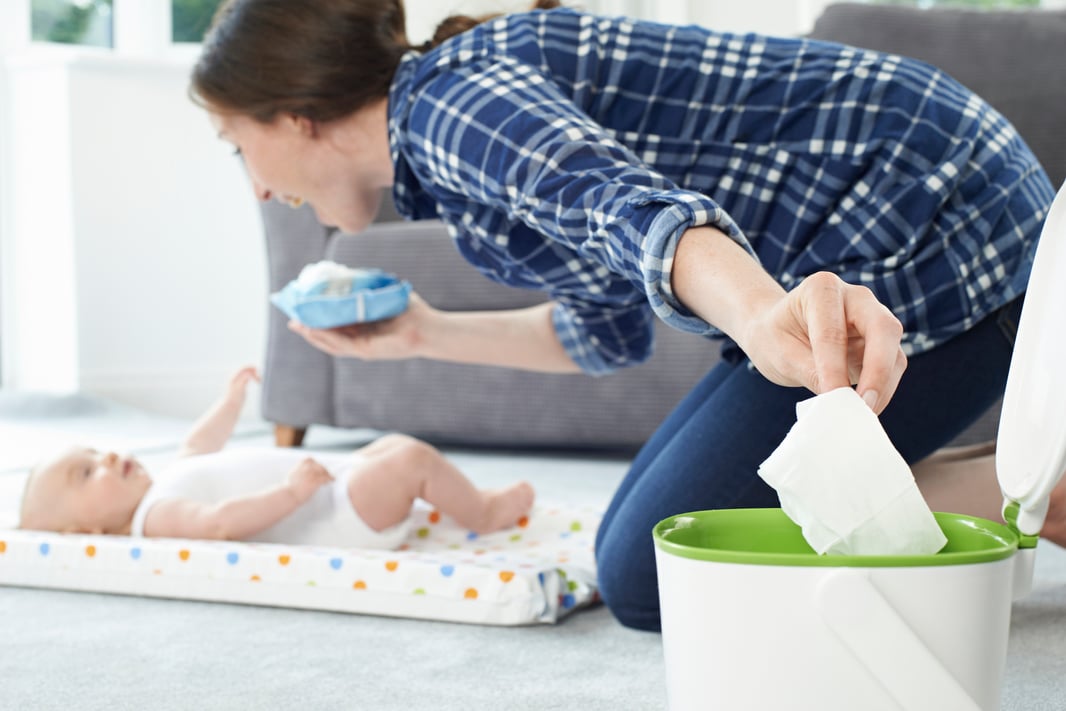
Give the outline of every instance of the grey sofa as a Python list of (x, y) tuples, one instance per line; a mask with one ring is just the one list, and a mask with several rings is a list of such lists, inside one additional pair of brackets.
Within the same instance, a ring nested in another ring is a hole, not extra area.
[[(311, 348), (286, 329), (283, 315), (271, 312), (262, 401), (263, 417), (275, 424), (278, 444), (299, 445), (308, 426), (319, 424), (403, 431), (438, 443), (487, 446), (633, 449), (640, 445), (675, 404), (718, 359), (719, 343), (658, 326), (655, 355), (647, 363), (606, 377), (543, 374), (427, 361), (371, 362), (333, 358)], [(937, 65), (977, 91), (1016, 124), (1058, 186), (1066, 176), (1066, 92), (1059, 52), (1066, 47), (1066, 11), (985, 12), (917, 9), (844, 3), (828, 7), (809, 36), (913, 56)], [(375, 224), (360, 235), (346, 235), (320, 225), (306, 206), (296, 211), (273, 202), (262, 205), (272, 291), (293, 278), (304, 264), (324, 259), (385, 269), (407, 278), (428, 302), (444, 310), (506, 309), (531, 305), (544, 299), (540, 294), (501, 287), (482, 277), (457, 254), (441, 224), (432, 221), (405, 223), (387, 205)], [(954, 443), (962, 444), (994, 438), (999, 408), (993, 408)]]

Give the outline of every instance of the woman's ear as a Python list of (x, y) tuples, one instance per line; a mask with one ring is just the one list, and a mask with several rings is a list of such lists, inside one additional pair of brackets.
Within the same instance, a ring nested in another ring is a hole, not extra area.
[(318, 138), (318, 126), (317, 122), (309, 118), (291, 113), (284, 116), (284, 120), (287, 125), (304, 136), (311, 138)]

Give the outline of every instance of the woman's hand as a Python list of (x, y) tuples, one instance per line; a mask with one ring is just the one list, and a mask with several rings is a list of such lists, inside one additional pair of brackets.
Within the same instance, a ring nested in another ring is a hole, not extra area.
[(405, 359), (419, 356), (425, 339), (424, 333), (427, 323), (441, 313), (431, 307), (413, 291), (409, 296), (408, 307), (404, 312), (391, 319), (367, 323), (356, 324), (330, 329), (313, 329), (295, 321), (289, 321), (288, 328), (301, 336), (311, 345), (333, 356), (354, 357), (366, 360), (393, 359)]
[(908, 361), (901, 348), (902, 326), (889, 309), (879, 302), (869, 289), (845, 283), (835, 274), (824, 272), (812, 274), (787, 294), (741, 247), (717, 229), (705, 226), (687, 229), (679, 241), (672, 268), (672, 292), (688, 308), (732, 337), (765, 377), (778, 385), (807, 388), (817, 394), (857, 383), (857, 391), (876, 414), (881, 412), (893, 396)]
[(761, 373), (771, 381), (785, 386), (803, 386), (818, 394), (857, 383), (857, 390), (874, 412), (880, 413), (889, 402), (897, 387), (907, 364), (907, 359), (901, 348), (902, 326), (892, 313), (865, 287), (847, 284), (834, 274), (822, 272), (811, 275), (798, 286), (750, 321), (738, 342)]

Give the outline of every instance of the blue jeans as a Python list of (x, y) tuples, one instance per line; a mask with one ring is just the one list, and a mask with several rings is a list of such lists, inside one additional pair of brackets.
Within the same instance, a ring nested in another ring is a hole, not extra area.
[[(681, 402), (639, 452), (607, 510), (597, 535), (596, 552), (601, 597), (624, 626), (647, 630), (660, 630), (657, 583), (651, 530), (658, 521), (675, 514), (698, 510), (780, 506), (775, 491), (757, 475), (757, 467), (781, 442), (795, 420), (795, 403), (812, 396), (806, 389), (779, 387), (761, 376), (742, 355), (733, 355), (713, 368)], [(947, 443), (969, 426), (1003, 394), (1021, 305), (1020, 298), (990, 316), (965, 333), (932, 350), (913, 357), (890, 404), (880, 418), (886, 433), (908, 463), (916, 462)]]

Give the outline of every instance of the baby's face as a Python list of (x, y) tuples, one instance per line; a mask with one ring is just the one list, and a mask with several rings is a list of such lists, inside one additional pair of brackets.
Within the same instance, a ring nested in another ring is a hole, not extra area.
[(51, 530), (96, 533), (126, 533), (135, 510), (151, 484), (151, 480), (144, 468), (136, 459), (87, 448), (76, 448), (67, 451), (37, 471), (28, 485), (23, 513), (23, 527)]

